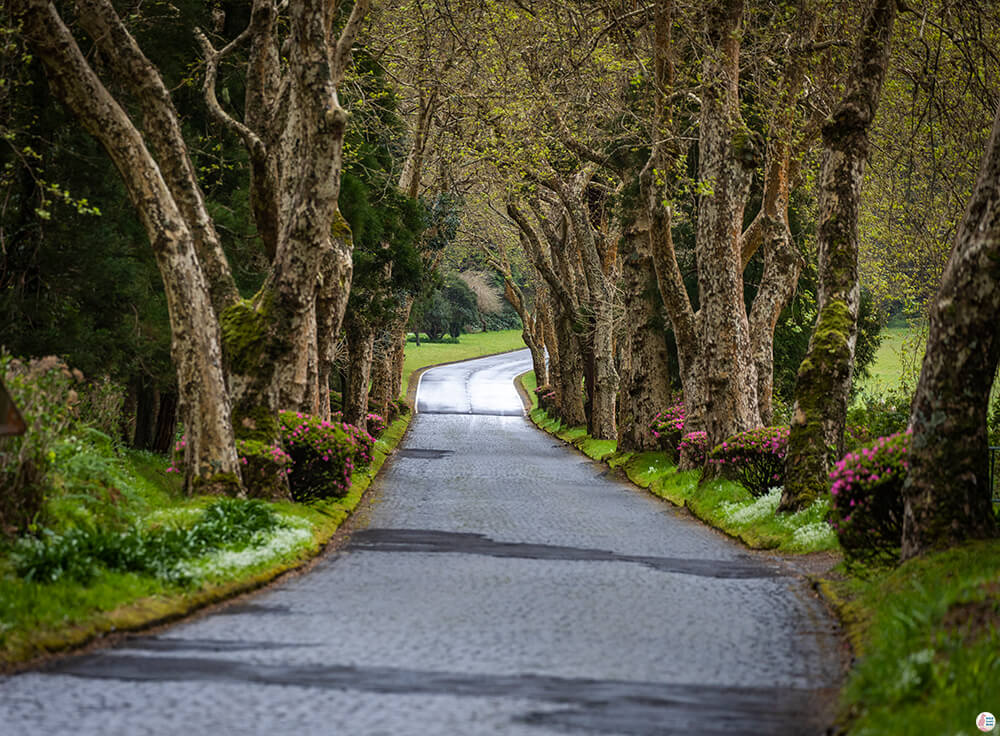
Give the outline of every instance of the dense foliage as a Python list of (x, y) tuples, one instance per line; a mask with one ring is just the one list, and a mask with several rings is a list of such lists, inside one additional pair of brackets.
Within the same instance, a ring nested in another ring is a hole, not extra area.
[(706, 461), (725, 471), (730, 470), (734, 473), (740, 482), (754, 497), (764, 496), (771, 488), (780, 487), (783, 483), (789, 428), (785, 426), (759, 428), (735, 435), (711, 450)]
[(15, 543), (12, 559), (18, 575), (28, 580), (55, 582), (65, 577), (85, 584), (103, 571), (142, 573), (177, 583), (190, 582), (189, 577), (178, 565), (185, 560), (205, 555), (229, 545), (246, 545), (257, 535), (270, 533), (282, 524), (273, 509), (259, 501), (221, 499), (208, 506), (191, 526), (173, 528), (133, 526), (125, 530), (99, 526), (74, 527), (60, 534), (46, 529), (37, 536), (24, 536)]
[(837, 464), (831, 473), (833, 505), (831, 512), (831, 523), (837, 533), (846, 556), (851, 560), (867, 563), (893, 563), (898, 557), (902, 531), (903, 513), (902, 487), (909, 465), (910, 433), (900, 433), (878, 439), (873, 445), (848, 454)]
[(291, 471), (287, 477), (294, 500), (306, 501), (342, 497), (350, 490), (351, 476), (356, 467), (362, 467), (371, 461), (374, 439), (371, 435), (349, 424), (327, 421), (299, 412), (281, 412), (280, 419), (282, 440), (292, 461)]

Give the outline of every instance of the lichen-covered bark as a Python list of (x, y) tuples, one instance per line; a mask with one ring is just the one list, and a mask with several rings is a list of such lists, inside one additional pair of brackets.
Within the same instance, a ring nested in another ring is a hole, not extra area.
[(859, 199), (869, 147), (868, 132), (875, 115), (888, 62), (891, 32), (897, 9), (896, 0), (877, 0), (866, 18), (844, 96), (823, 127), (824, 152), (820, 175), (818, 247), (819, 253), (819, 281), (818, 316), (807, 354), (799, 369), (786, 465), (786, 482), (780, 507), (783, 511), (803, 508), (827, 488), (829, 461), (842, 454), (844, 426), (853, 368), (859, 291), (857, 225)]
[(700, 198), (696, 236), (699, 294), (701, 366), (704, 371), (705, 425), (710, 447), (759, 424), (756, 371), (751, 352), (749, 324), (744, 306), (740, 237), (751, 176), (759, 157), (754, 137), (741, 119), (739, 105), (739, 69), (743, 0), (721, 0), (706, 11), (705, 31), (710, 43), (702, 64), (703, 93), (699, 129), (699, 181), (711, 191)]
[(903, 559), (955, 545), (969, 539), (996, 537), (998, 532), (988, 483), (987, 410), (991, 388), (1000, 360), (1000, 114), (998, 110), (975, 189), (961, 225), (931, 311), (928, 344), (911, 412), (912, 437), (909, 470), (904, 486)]
[(658, 439), (652, 434), (651, 425), (654, 417), (668, 406), (670, 392), (667, 347), (649, 244), (648, 223), (643, 219), (627, 229), (621, 245), (622, 288), (626, 318), (619, 351), (621, 381), (617, 409), (618, 449), (640, 451), (658, 449)]
[(47, 68), (53, 90), (93, 136), (102, 144), (122, 177), (131, 200), (148, 235), (164, 283), (172, 335), (171, 352), (177, 370), (180, 411), (186, 425), (185, 484), (188, 491), (234, 494), (241, 489), (239, 470), (230, 421), (230, 408), (223, 375), (218, 326), (205, 279), (199, 264), (193, 235), (161, 172), (135, 126), (94, 73), (51, 2), (44, 0), (19, 0), (11, 6), (23, 26), (25, 36)]
[(367, 320), (349, 314), (344, 323), (348, 346), (348, 380), (343, 395), (343, 413), (344, 421), (365, 430), (367, 426), (368, 402), (369, 387), (373, 354), (374, 330)]
[(321, 259), (315, 309), (317, 329), (316, 349), (318, 358), (317, 390), (319, 401), (319, 416), (324, 419), (330, 419), (330, 384), (338, 341), (353, 274), (352, 252), (353, 248), (353, 238), (348, 224), (338, 211), (335, 215), (333, 236), (328, 242)]

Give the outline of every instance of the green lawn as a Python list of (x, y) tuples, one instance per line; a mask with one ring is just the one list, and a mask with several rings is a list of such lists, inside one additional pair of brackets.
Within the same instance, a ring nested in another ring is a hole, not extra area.
[(406, 342), (402, 386), (402, 391), (405, 396), (410, 375), (417, 369), (438, 364), (458, 361), (525, 348), (520, 328), (502, 331), (463, 334), (457, 343), (429, 343), (425, 341), (418, 346), (412, 342)]
[(870, 370), (870, 377), (863, 383), (863, 388), (875, 391), (896, 387), (905, 374), (915, 381), (923, 355), (926, 336), (924, 329), (917, 327), (887, 327), (882, 330), (882, 341)]

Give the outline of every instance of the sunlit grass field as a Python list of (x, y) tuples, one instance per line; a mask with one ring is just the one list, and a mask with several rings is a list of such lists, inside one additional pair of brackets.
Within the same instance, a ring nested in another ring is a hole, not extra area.
[(416, 370), (432, 365), (457, 361), (519, 349), (525, 347), (520, 328), (502, 331), (462, 334), (457, 343), (430, 343), (423, 340), (419, 346), (412, 342), (406, 342), (402, 387), (402, 393), (405, 395), (410, 375)]

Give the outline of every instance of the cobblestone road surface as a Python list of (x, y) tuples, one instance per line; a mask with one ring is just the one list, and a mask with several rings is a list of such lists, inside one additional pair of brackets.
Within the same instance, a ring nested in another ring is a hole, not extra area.
[(820, 603), (777, 559), (753, 555), (652, 497), (607, 477), (602, 469), (528, 424), (510, 379), (531, 367), (527, 351), (432, 369), (421, 378), (418, 414), (402, 447), (383, 471), (367, 519), (345, 549), (321, 561), (310, 573), (284, 582), (249, 600), (151, 636), (136, 637), (113, 649), (62, 660), (45, 669), (0, 680), (0, 733), (5, 736), (65, 734), (362, 735), (592, 734), (648, 736), (666, 734), (810, 734), (823, 732), (840, 669), (836, 629)]

